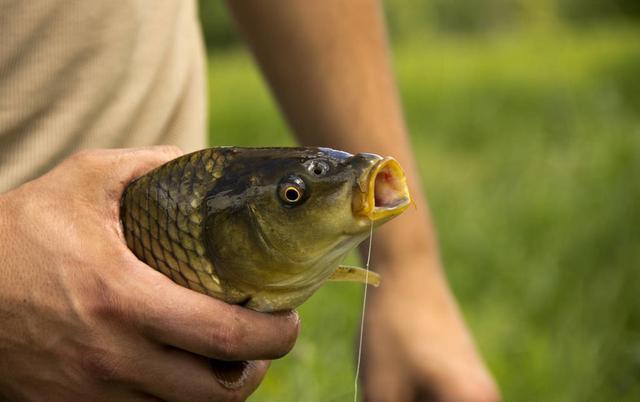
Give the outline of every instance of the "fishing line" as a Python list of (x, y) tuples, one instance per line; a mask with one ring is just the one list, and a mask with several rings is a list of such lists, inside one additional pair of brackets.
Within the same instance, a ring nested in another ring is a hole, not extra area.
[(362, 349), (365, 317), (367, 296), (368, 283), (369, 273), (369, 269), (372, 246), (373, 220), (371, 220), (369, 240), (367, 259), (365, 269), (366, 267), (365, 282), (362, 307), (361, 322), (359, 339), (358, 356), (356, 368), (355, 378), (354, 385), (354, 397), (353, 401), (357, 402), (358, 388), (358, 382), (360, 370), (361, 363)]

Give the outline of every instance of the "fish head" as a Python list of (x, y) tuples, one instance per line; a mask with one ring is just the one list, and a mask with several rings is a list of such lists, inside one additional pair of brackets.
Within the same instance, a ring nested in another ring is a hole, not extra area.
[(205, 242), (209, 256), (222, 282), (235, 291), (247, 296), (249, 306), (259, 310), (271, 311), (292, 308), (306, 300), (333, 272), (348, 252), (368, 237), (372, 225), (378, 226), (398, 215), (410, 205), (411, 200), (402, 168), (393, 158), (384, 158), (374, 154), (351, 154), (326, 148), (265, 148), (239, 150), (230, 158), (223, 175), (207, 197), (207, 222), (205, 226)]

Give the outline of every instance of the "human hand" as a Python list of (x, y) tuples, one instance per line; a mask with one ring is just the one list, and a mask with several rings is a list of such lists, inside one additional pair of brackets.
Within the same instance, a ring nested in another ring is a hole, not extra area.
[[(292, 348), (299, 330), (299, 321), (296, 314), (265, 314), (230, 305), (179, 286), (163, 275), (140, 262), (126, 247), (119, 222), (119, 204), (121, 195), (128, 182), (181, 153), (170, 146), (131, 150), (107, 150), (82, 152), (66, 160), (47, 174), (0, 197), (0, 396), (13, 401), (81, 402), (90, 401), (241, 401), (253, 392), (266, 372), (268, 362), (263, 360), (281, 357)], [(242, 380), (235, 382), (231, 388), (221, 385), (210, 368), (209, 358), (229, 361), (250, 360)]]
[(380, 268), (384, 273), (382, 285), (377, 289), (370, 289), (364, 332), (362, 379), (366, 402), (496, 402), (501, 399), (496, 385), (477, 352), (436, 260), (427, 256), (405, 256)]

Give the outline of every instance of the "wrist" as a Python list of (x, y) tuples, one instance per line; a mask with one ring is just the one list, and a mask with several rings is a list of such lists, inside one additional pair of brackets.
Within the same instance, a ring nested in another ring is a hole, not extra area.
[[(422, 265), (427, 262), (430, 266), (439, 266), (439, 255), (437, 238), (426, 213), (426, 204), (422, 203), (423, 210), (412, 207), (400, 216), (377, 230), (373, 237), (372, 243), (371, 258), (376, 267), (394, 267), (400, 265), (405, 265), (409, 261), (421, 261)], [(367, 248), (368, 242), (364, 242), (360, 250), (363, 257), (367, 257)]]

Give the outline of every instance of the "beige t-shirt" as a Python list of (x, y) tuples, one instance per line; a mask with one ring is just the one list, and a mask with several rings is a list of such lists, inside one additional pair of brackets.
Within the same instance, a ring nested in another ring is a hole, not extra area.
[(94, 148), (130, 147), (157, 144), (175, 144), (188, 151), (203, 147), (205, 143), (205, 91), (203, 47), (195, 0), (0, 0), (0, 194), (47, 171), (65, 157), (79, 149)]

